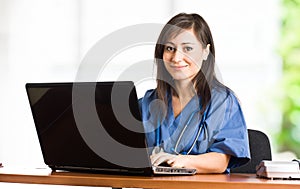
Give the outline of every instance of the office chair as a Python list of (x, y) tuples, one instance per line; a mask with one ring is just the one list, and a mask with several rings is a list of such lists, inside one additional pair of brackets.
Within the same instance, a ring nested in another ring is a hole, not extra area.
[(256, 165), (257, 165), (263, 160), (272, 160), (271, 150), (270, 143), (268, 136), (262, 132), (257, 130), (248, 129), (249, 145), (250, 149), (251, 159), (248, 163), (240, 167), (235, 168), (231, 169), (231, 173), (256, 173)]

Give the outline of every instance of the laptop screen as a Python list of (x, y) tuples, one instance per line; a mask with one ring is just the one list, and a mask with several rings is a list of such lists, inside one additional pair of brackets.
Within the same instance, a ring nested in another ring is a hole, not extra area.
[(95, 82), (67, 83), (30, 83), (26, 84), (26, 88), (39, 140), (45, 163), (53, 169), (64, 169), (106, 171), (151, 175), (151, 166), (147, 151), (144, 131), (139, 110), (138, 101), (135, 88), (133, 82)]

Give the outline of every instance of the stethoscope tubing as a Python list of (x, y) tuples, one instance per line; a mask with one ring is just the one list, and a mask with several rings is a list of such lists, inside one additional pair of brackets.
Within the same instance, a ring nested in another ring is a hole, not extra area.
[[(181, 153), (177, 152), (177, 148), (186, 129), (190, 123), (195, 114), (196, 113), (200, 111), (201, 110), (197, 110), (193, 112), (190, 116), (187, 123), (184, 128), (181, 132), (179, 137), (177, 141), (173, 150), (176, 154), (180, 154)], [(205, 120), (206, 114), (206, 110), (202, 116), (200, 123), (200, 127), (199, 128), (196, 136), (194, 140), (192, 145), (186, 153), (182, 153), (186, 155), (190, 154), (190, 153), (194, 147), (197, 141), (197, 139), (198, 139), (203, 128), (204, 118)]]
[[(206, 110), (203, 114), (200, 122), (200, 126), (198, 130), (197, 134), (194, 140), (192, 145), (187, 152), (183, 152), (182, 154), (186, 155), (190, 154), (190, 153), (194, 147), (200, 135), (202, 130), (203, 130), (204, 124), (205, 118), (206, 120), (206, 115), (208, 110)], [(177, 148), (184, 134), (186, 129), (190, 123), (195, 114), (200, 111), (199, 109), (192, 112), (192, 113), (189, 118), (183, 129), (180, 134), (175, 145), (174, 149), (172, 149), (176, 154), (180, 154), (181, 153), (177, 152)], [(154, 144), (158, 147), (160, 144), (160, 137), (161, 139), (160, 132), (160, 127), (157, 128), (156, 137), (156, 144)]]

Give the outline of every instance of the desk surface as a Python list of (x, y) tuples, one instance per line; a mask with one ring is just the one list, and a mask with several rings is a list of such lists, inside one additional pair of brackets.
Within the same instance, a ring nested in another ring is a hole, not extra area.
[(259, 179), (253, 174), (199, 174), (192, 176), (157, 176), (153, 177), (135, 176), (106, 175), (102, 174), (77, 173), (75, 172), (53, 172), (49, 169), (16, 169), (0, 168), (0, 182), (24, 183), (41, 184), (54, 184), (63, 185), (86, 186), (114, 187), (117, 188), (162, 188), (166, 189), (195, 188), (210, 188), (219, 189), (223, 188), (230, 189), (241, 189), (239, 188), (248, 189), (246, 188), (265, 189), (270, 188), (275, 189), (280, 188), (285, 189), (300, 188), (300, 180), (277, 180)]

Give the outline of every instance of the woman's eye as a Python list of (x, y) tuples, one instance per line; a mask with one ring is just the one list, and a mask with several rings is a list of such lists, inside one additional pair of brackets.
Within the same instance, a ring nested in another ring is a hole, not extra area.
[(171, 52), (175, 51), (175, 48), (171, 47), (172, 46), (168, 46), (167, 45), (166, 50)]
[(188, 51), (192, 51), (194, 49), (191, 47), (185, 47), (185, 49), (188, 53)]

